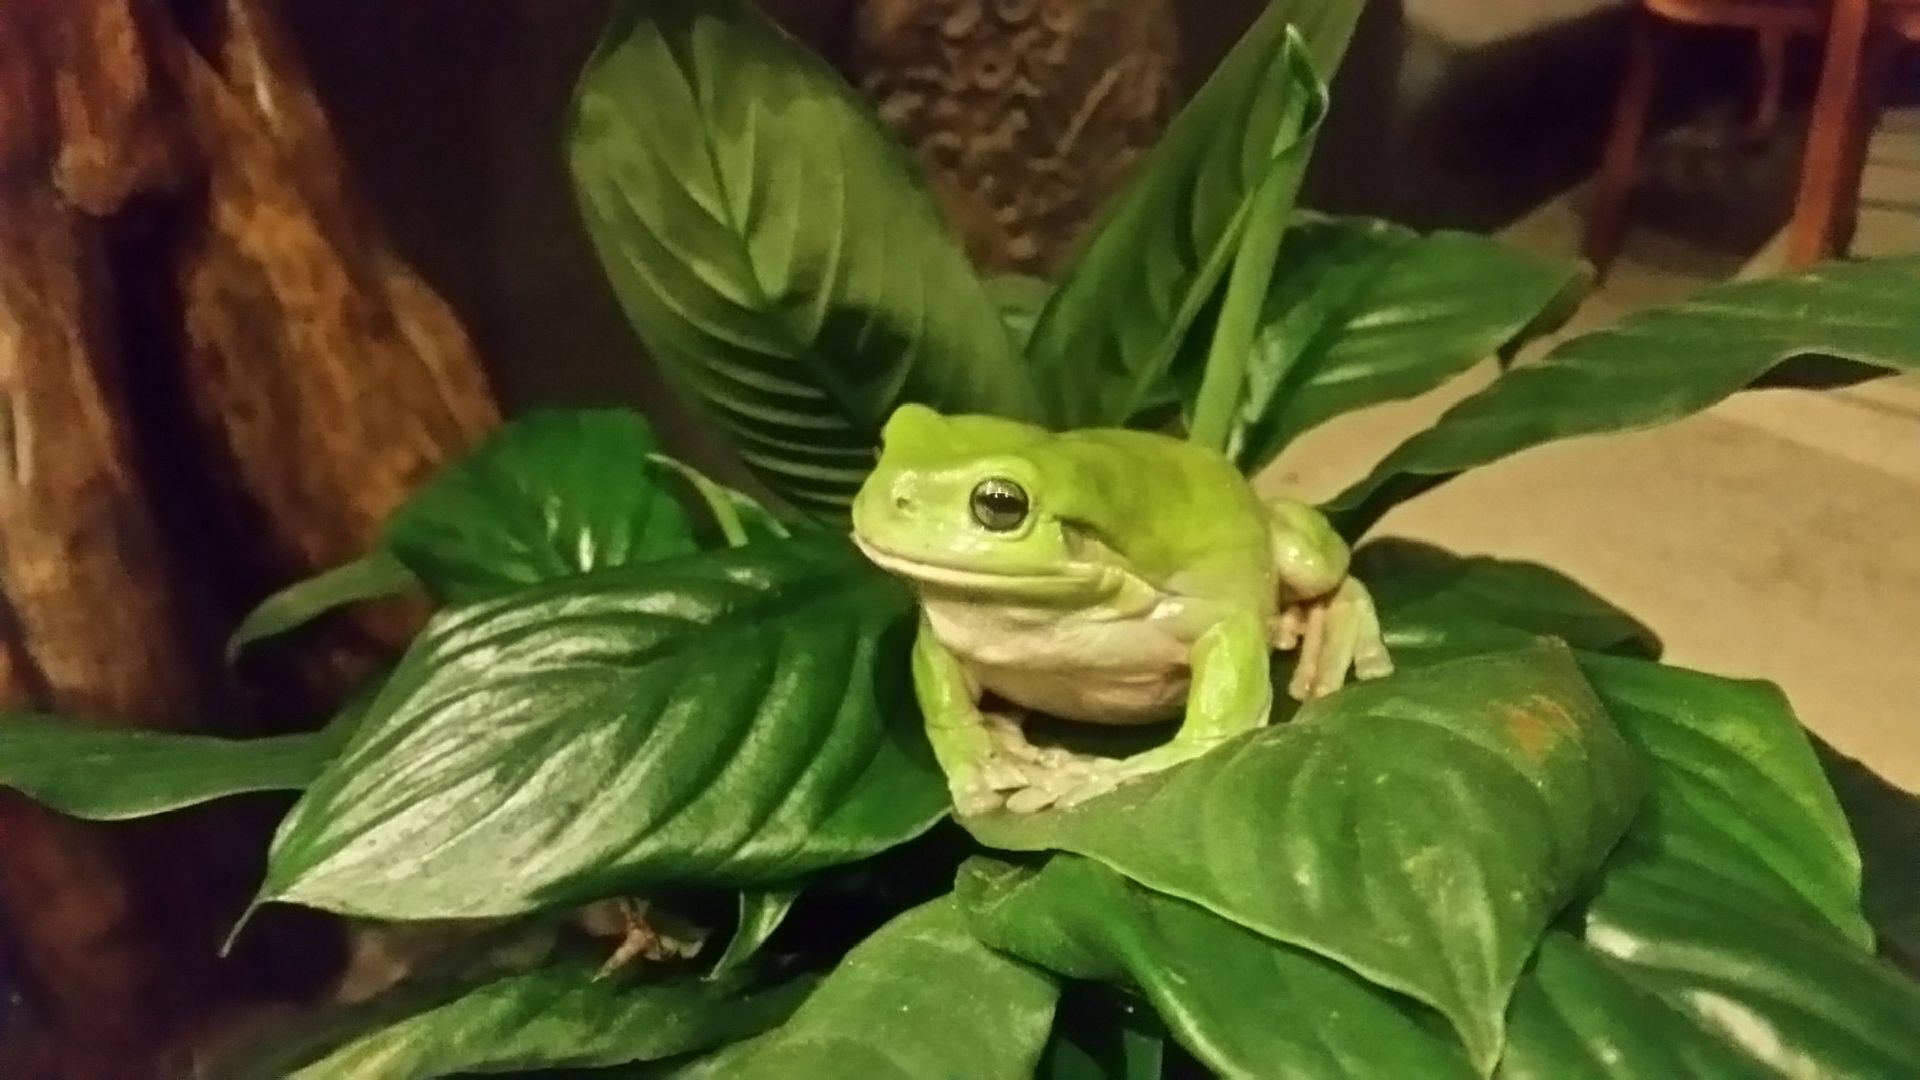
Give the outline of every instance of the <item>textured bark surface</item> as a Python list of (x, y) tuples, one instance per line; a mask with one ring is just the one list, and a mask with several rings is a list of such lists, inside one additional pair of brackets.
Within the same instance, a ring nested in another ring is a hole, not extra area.
[(848, 65), (885, 120), (918, 158), (936, 198), (977, 266), (1047, 276), (1060, 267), (1084, 228), (1157, 137), (1178, 105), (1179, 31), (1172, 0), (862, 0)]
[[(479, 363), (452, 313), (392, 256), (350, 194), (320, 108), (255, 0), (7, 0), (0, 4), (0, 705), (172, 728), (260, 726), (231, 720), (241, 699), (218, 669), (219, 639), (238, 613), (277, 585), (363, 553), (389, 510), (432, 469), (488, 432), (498, 415)], [(166, 1056), (234, 986), (235, 965), (215, 963), (211, 949), (244, 896), (262, 839), (260, 814), (189, 814), (134, 828), (85, 826), (0, 796), (0, 903), (47, 1039), (0, 1047), (0, 1075), (136, 1077), (164, 1072)], [(407, 636), (420, 613), (400, 607), (335, 628), (322, 668), (302, 663), (300, 686), (317, 694)]]

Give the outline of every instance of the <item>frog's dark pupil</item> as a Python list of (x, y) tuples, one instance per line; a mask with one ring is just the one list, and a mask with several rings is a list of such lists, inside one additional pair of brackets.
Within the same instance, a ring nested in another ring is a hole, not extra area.
[(979, 483), (972, 492), (971, 501), (972, 515), (978, 523), (989, 530), (1002, 532), (1017, 529), (1026, 519), (1029, 509), (1029, 500), (1025, 491), (1015, 482), (1002, 478), (990, 478)]

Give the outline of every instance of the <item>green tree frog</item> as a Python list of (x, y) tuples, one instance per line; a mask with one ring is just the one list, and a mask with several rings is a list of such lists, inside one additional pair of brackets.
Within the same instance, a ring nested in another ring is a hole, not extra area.
[[(1272, 703), (1270, 655), (1275, 648), (1300, 651), (1288, 692), (1301, 700), (1332, 693), (1348, 678), (1385, 676), (1392, 669), (1369, 593), (1348, 571), (1350, 550), (1323, 516), (1302, 502), (1262, 499), (1223, 455), (1171, 437), (1132, 430), (1094, 429), (1060, 433), (992, 416), (943, 415), (923, 405), (904, 405), (884, 425), (879, 463), (852, 503), (853, 540), (871, 561), (910, 583), (920, 602), (920, 623), (913, 653), (913, 680), (935, 752), (961, 813), (1069, 806), (1128, 779), (1176, 764), (1268, 721)], [(1137, 725), (1182, 718), (1169, 742), (1127, 758), (1089, 758), (1029, 743), (1017, 721), (980, 709), (985, 693), (1014, 705), (1074, 722)]]

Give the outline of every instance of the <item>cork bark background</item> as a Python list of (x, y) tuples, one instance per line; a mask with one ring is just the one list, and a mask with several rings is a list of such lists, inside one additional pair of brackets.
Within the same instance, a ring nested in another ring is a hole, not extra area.
[[(277, 585), (363, 553), (388, 511), (436, 465), (479, 440), (499, 418), (476, 354), (452, 314), (384, 245), (355, 197), (319, 106), (274, 23), (256, 0), (9, 0), (0, 6), (0, 707), (56, 712), (100, 722), (241, 733), (311, 724), (350, 675), (402, 642), (420, 613), (397, 606), (334, 622), (296, 658), (235, 677), (218, 667), (219, 639), (239, 614)], [(263, 933), (224, 962), (213, 951), (252, 883), (272, 806), (242, 805), (107, 829), (64, 820), (0, 792), (0, 894), (24, 978), (40, 1010), (33, 1039), (9, 1038), (0, 1050), (0, 1075), (124, 1077), (163, 1074), (183, 1042), (236, 994), (296, 989), (314, 925)]]

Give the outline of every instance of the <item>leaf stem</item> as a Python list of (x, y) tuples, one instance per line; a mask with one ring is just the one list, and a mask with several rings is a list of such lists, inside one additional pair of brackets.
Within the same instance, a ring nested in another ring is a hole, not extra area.
[[(1227, 283), (1227, 293), (1214, 328), (1189, 430), (1190, 441), (1227, 453), (1245, 390), (1246, 368), (1260, 325), (1267, 292), (1299, 178), (1299, 170), (1282, 167), (1271, 172), (1253, 202), (1263, 209), (1255, 213), (1236, 252)], [(1311, 140), (1303, 140), (1287, 152), (1296, 153)]]

